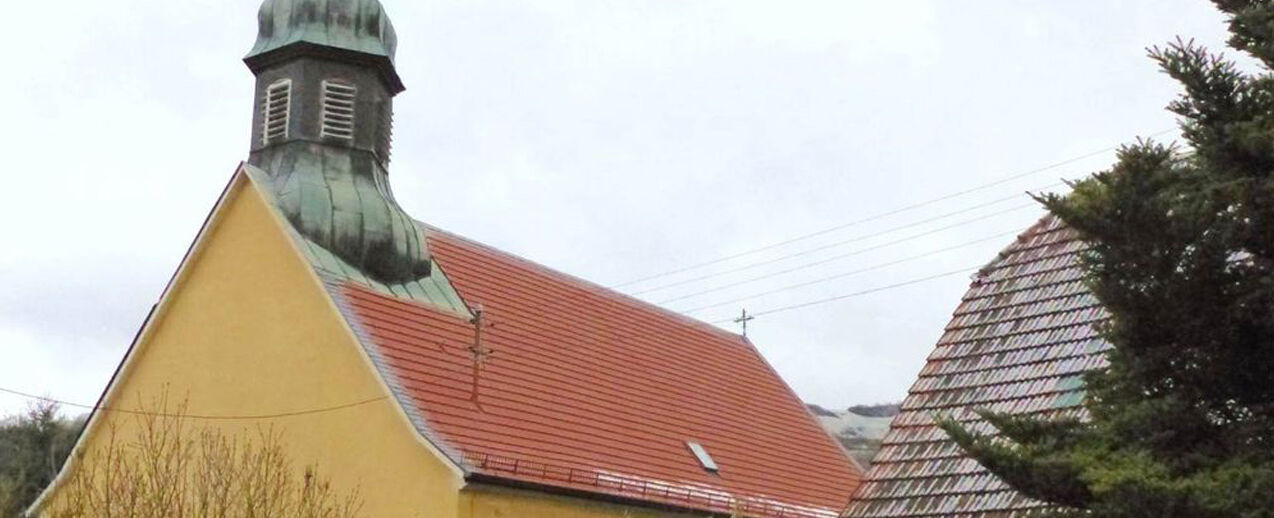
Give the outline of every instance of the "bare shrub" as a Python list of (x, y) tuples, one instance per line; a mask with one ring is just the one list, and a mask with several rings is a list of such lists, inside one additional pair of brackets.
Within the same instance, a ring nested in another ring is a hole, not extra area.
[(106, 445), (93, 451), (76, 454), (73, 470), (39, 515), (54, 518), (113, 516), (136, 518), (175, 518), (198, 517), (237, 518), (343, 518), (356, 516), (362, 504), (357, 492), (338, 494), (313, 466), (297, 471), (284, 449), (282, 434), (272, 429), (259, 429), (254, 433), (229, 435), (216, 428), (188, 430), (190, 419), (182, 417), (187, 405), (183, 402), (170, 411), (166, 396), (153, 401), (150, 409), (133, 415), (133, 433), (122, 438), (114, 421), (104, 430)]

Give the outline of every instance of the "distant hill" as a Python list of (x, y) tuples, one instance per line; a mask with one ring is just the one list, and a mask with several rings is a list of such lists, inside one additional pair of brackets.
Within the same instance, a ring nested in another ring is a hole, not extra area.
[(899, 404), (880, 404), (876, 405), (857, 405), (842, 411), (829, 410), (817, 405), (807, 405), (828, 433), (841, 442), (851, 455), (865, 467), (869, 466), (872, 458), (879, 449), (881, 442), (888, 430), (893, 417), (899, 412)]
[(864, 405), (857, 405), (849, 407), (847, 411), (866, 417), (895, 417), (900, 411), (900, 403), (890, 403), (888, 404)]

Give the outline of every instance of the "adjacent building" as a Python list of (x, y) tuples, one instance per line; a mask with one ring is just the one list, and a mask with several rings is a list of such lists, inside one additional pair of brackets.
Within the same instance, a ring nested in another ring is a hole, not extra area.
[(1107, 318), (1102, 307), (1085, 286), (1079, 256), (1086, 246), (1079, 236), (1056, 218), (1049, 215), (1029, 229), (977, 274), (901, 407), (868, 473), (844, 516), (856, 518), (879, 517), (1023, 517), (1046, 506), (1017, 493), (967, 456), (932, 422), (935, 415), (955, 416), (983, 434), (994, 432), (971, 411), (979, 409), (1044, 416), (1082, 416), (1082, 373), (1104, 366), (1104, 353), (1110, 346), (1099, 337), (1093, 325)]

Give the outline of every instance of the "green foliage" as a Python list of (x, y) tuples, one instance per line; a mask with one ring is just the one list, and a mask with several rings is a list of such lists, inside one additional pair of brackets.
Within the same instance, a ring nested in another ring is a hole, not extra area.
[(6, 419), (0, 426), (0, 517), (16, 516), (25, 509), (54, 478), (72, 448), (81, 425), (80, 421), (69, 420), (58, 416), (58, 406), (50, 403), (41, 403), (32, 406), (25, 414)]
[(939, 423), (967, 451), (1013, 487), (1034, 498), (1066, 506), (1056, 514), (1107, 517), (1274, 517), (1274, 177), (1274, 0), (1216, 0), (1217, 6), (1230, 16), (1231, 46), (1254, 57), (1258, 70), (1250, 73), (1186, 40), (1150, 50), (1150, 57), (1185, 90), (1167, 109), (1179, 115), (1188, 150), (1142, 140), (1121, 150), (1115, 167), (1076, 184), (1070, 196), (1047, 196), (1040, 200), (1092, 245), (1083, 260), (1089, 287), (1112, 316), (1100, 331), (1113, 346), (1107, 369), (1086, 376), (1088, 423), (984, 414), (1003, 438), (975, 435), (952, 420)]

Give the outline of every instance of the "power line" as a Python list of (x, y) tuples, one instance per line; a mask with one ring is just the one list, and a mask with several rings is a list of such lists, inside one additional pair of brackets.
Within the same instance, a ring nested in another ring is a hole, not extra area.
[[(712, 260), (658, 273), (609, 286), (612, 290), (647, 281), (693, 270), (780, 247), (796, 242), (830, 233), (917, 209), (940, 202), (977, 192), (1074, 163), (1116, 150), (1121, 146), (1114, 145), (1024, 172), (1011, 175), (995, 181), (884, 212), (867, 217), (756, 248), (747, 250)], [(1150, 133), (1147, 137), (1155, 137), (1176, 131), (1176, 127)]]
[[(979, 206), (950, 213), (935, 217), (829, 244), (776, 258), (731, 269), (704, 275), (651, 288), (633, 293), (633, 295), (639, 295), (688, 284), (725, 275), (749, 270), (794, 258), (887, 234), (939, 220), (980, 207)], [(998, 216), (1036, 206), (1033, 202), (998, 211), (962, 221), (903, 238), (806, 264), (780, 273), (785, 273), (818, 265), (895, 245)], [(1017, 195), (1009, 199), (1016, 199), (1022, 195)]]
[[(855, 270), (795, 284), (785, 286), (729, 300), (679, 311), (684, 314), (696, 313), (700, 311), (790, 290), (818, 284), (825, 282), (881, 269), (887, 267), (936, 255), (958, 249), (1002, 238), (1019, 233), (1020, 229), (1000, 233), (980, 239), (932, 251)], [(678, 297), (669, 301), (689, 298), (725, 289), (749, 282), (744, 281)]]
[[(960, 274), (964, 274), (978, 270), (981, 266), (975, 266), (902, 282), (842, 295), (763, 311), (751, 315), (755, 317), (760, 317), (831, 302), (848, 299), (912, 285)], [(733, 322), (733, 318), (711, 322), (715, 324), (724, 324)]]
[[(701, 291), (688, 294), (657, 302), (660, 305), (747, 284), (763, 280), (767, 280), (777, 276), (805, 269), (845, 257), (837, 256), (828, 259), (807, 264), (785, 270), (732, 283)], [(1008, 231), (974, 241), (961, 244), (926, 253), (884, 263), (865, 269), (824, 278), (819, 280), (831, 280), (856, 273), (860, 273), (930, 256), (994, 239), (1002, 238), (1017, 231)], [(875, 247), (856, 251), (845, 256), (860, 254), (880, 247)], [(817, 283), (814, 281), (796, 286), (802, 286)], [(691, 312), (696, 310), (687, 310)]]
[(85, 405), (47, 397), (39, 396), (24, 392), (0, 387), (0, 391), (25, 398), (94, 411), (99, 411), (132, 415), (138, 415), (171, 418), (179, 418), (201, 420), (222, 420), (226, 421), (249, 420), (264, 420), (299, 416), (330, 412), (356, 407), (387, 399), (387, 395), (350, 403), (328, 407), (299, 411), (272, 414), (250, 415), (226, 415), (222, 416), (191, 414), (183, 414), (124, 409), (119, 409), (95, 405)]

